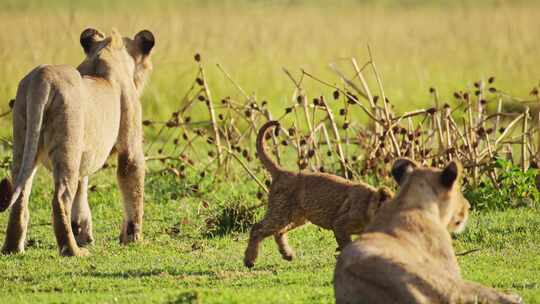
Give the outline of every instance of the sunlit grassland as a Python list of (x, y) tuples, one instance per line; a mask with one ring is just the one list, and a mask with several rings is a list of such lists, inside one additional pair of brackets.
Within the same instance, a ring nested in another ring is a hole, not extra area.
[[(209, 76), (209, 82), (216, 100), (226, 96), (240, 97), (239, 93), (214, 65), (219, 62), (247, 92), (270, 102), (272, 108), (279, 112), (292, 95), (293, 85), (281, 70), (283, 66), (295, 73), (302, 68), (338, 85), (338, 79), (328, 70), (328, 63), (335, 62), (349, 67), (348, 58), (354, 56), (362, 63), (368, 60), (366, 45), (370, 45), (384, 82), (387, 95), (401, 109), (409, 109), (429, 103), (428, 87), (437, 87), (443, 99), (451, 101), (451, 92), (471, 85), (473, 81), (495, 75), (498, 87), (514, 95), (526, 97), (532, 86), (538, 84), (540, 20), (540, 5), (526, 1), (481, 1), (476, 5), (421, 4), (429, 1), (413, 1), (411, 5), (379, 5), (372, 3), (360, 5), (352, 1), (338, 1), (336, 5), (322, 1), (293, 4), (287, 2), (207, 1), (199, 5), (191, 1), (142, 1), (111, 3), (98, 1), (92, 5), (80, 1), (46, 4), (34, 1), (24, 5), (16, 1), (1, 1), (0, 17), (5, 27), (0, 36), (0, 109), (7, 110), (7, 101), (14, 96), (18, 81), (33, 67), (42, 63), (64, 63), (76, 65), (83, 57), (77, 38), (84, 27), (91, 26), (107, 31), (115, 27), (128, 36), (143, 28), (151, 29), (157, 37), (154, 59), (155, 70), (144, 96), (145, 117), (165, 117), (175, 107), (193, 80), (196, 69), (192, 54), (201, 53)], [(309, 95), (328, 94), (329, 90), (309, 79), (304, 82)]]

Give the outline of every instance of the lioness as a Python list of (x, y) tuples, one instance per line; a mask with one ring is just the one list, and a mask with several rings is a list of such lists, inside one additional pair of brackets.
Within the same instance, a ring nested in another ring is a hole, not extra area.
[(262, 126), (258, 133), (256, 144), (258, 157), (271, 175), (272, 179), (269, 196), (267, 212), (263, 220), (252, 227), (248, 244), (245, 254), (244, 263), (246, 267), (253, 267), (258, 254), (260, 241), (273, 234), (283, 259), (290, 261), (293, 259), (293, 252), (287, 242), (287, 232), (304, 224), (308, 221), (325, 229), (333, 230), (340, 250), (351, 242), (351, 235), (360, 233), (384, 202), (393, 196), (392, 191), (384, 187), (377, 189), (363, 183), (354, 183), (338, 176), (324, 173), (295, 173), (282, 169), (270, 158), (265, 149), (265, 137), (269, 128), (279, 126), (278, 121), (269, 121)]
[(422, 168), (408, 158), (395, 161), (392, 171), (393, 176), (400, 186), (400, 190), (392, 201), (388, 202), (368, 226), (360, 237), (344, 249), (338, 258), (334, 276), (334, 283), (336, 303), (520, 303), (520, 297), (503, 293), (476, 283), (466, 281), (461, 278), (459, 266), (452, 245), (449, 229), (461, 230), (467, 219), (469, 204), (460, 191), (461, 165), (457, 162), (451, 162), (443, 169)]
[(81, 33), (80, 42), (87, 56), (78, 69), (64, 65), (57, 66), (43, 65), (36, 68), (23, 78), (19, 85), (13, 111), (13, 156), (12, 173), (14, 188), (7, 178), (2, 182), (0, 207), (2, 211), (12, 206), (2, 253), (15, 253), (24, 251), (27, 226), (29, 217), (28, 202), (33, 177), (40, 162), (53, 173), (55, 190), (52, 204), (54, 231), (61, 256), (82, 256), (89, 252), (80, 247), (92, 241), (91, 215), (87, 200), (88, 176), (102, 167), (113, 148), (118, 152), (118, 180), (124, 201), (124, 221), (120, 238), (122, 244), (134, 241), (141, 237), (143, 210), (143, 192), (145, 167), (142, 143), (141, 105), (138, 99), (144, 84), (144, 80), (151, 67), (149, 58), (155, 39), (150, 31), (140, 31), (133, 39), (123, 38), (115, 31), (108, 37), (94, 29), (87, 29)]

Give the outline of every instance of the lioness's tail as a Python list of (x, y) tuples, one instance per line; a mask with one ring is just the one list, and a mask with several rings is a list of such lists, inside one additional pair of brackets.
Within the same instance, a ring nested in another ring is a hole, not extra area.
[(263, 165), (270, 173), (274, 177), (280, 173), (283, 169), (279, 167), (279, 165), (272, 160), (269, 156), (265, 148), (265, 137), (268, 131), (272, 127), (279, 127), (279, 121), (268, 121), (260, 128), (257, 137), (256, 146), (258, 158), (259, 158)]
[(38, 72), (30, 78), (26, 78), (22, 81), (29, 81), (27, 88), (28, 94), (25, 92), (18, 92), (16, 102), (26, 102), (26, 128), (23, 157), (21, 164), (13, 164), (14, 167), (19, 168), (17, 176), (13, 176), (13, 187), (7, 178), (0, 183), (0, 213), (11, 207), (18, 199), (33, 173), (37, 156), (41, 131), (45, 109), (51, 96), (51, 85), (40, 76), (42, 74)]

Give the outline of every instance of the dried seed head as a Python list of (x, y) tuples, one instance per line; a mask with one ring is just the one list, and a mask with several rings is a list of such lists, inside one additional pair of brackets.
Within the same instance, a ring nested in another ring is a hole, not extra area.
[(428, 109), (427, 108), (426, 112), (431, 115), (435, 114), (437, 111), (437, 109), (433, 107)]
[(287, 107), (285, 110), (286, 114), (291, 113), (293, 109), (292, 107)]
[(328, 150), (330, 151), (326, 151), (328, 152), (326, 153), (328, 157), (332, 156), (332, 151)]
[(207, 143), (209, 144), (213, 144), (214, 142), (214, 138), (210, 136), (207, 138)]
[(461, 99), (462, 97), (462, 95), (458, 92), (454, 92), (454, 97), (457, 99)]
[(201, 57), (199, 53), (196, 53), (194, 56), (194, 58), (196, 62), (200, 62), (201, 61)]
[(383, 160), (385, 164), (389, 163), (391, 160), (391, 158), (389, 154), (387, 154), (384, 159), (385, 160)]
[(355, 155), (354, 154), (351, 158), (353, 162), (356, 162), (358, 159), (359, 158)]
[(221, 103), (225, 105), (226, 103), (227, 105), (228, 101), (227, 99), (223, 99), (222, 98)]
[(200, 95), (197, 97), (199, 101), (205, 101), (206, 99), (204, 95)]
[(469, 94), (470, 93), (467, 92), (463, 93), (463, 98), (466, 100), (470, 99), (469, 98)]
[(486, 131), (487, 134), (489, 134), (493, 133), (494, 129), (492, 128), (488, 128)]
[(355, 104), (358, 99), (357, 95), (353, 94), (349, 92), (347, 94), (347, 103), (352, 105)]
[(340, 92), (337, 90), (336, 89), (333, 93), (333, 97), (335, 100), (339, 99), (340, 95)]
[(288, 144), (287, 140), (282, 140), (281, 144), (284, 146), (287, 146)]
[(407, 137), (408, 139), (408, 140), (412, 141), (414, 138), (414, 134), (412, 133), (408, 133)]
[(144, 126), (148, 126), (152, 124), (153, 122), (150, 120), (144, 120), (143, 123)]
[(292, 127), (288, 129), (288, 132), (289, 136), (295, 136), (296, 132), (294, 128)]
[(375, 153), (375, 157), (378, 158), (381, 156), (381, 150), (379, 149), (377, 149)]
[(345, 116), (347, 112), (345, 108), (341, 108), (343, 109), (340, 109), (339, 113), (341, 116)]
[(488, 102), (484, 99), (481, 99), (480, 102), (481, 105), (484, 105)]
[(162, 154), (163, 153), (163, 149), (158, 149), (157, 153), (158, 151), (158, 154)]
[(319, 173), (320, 172), (324, 173), (325, 171), (324, 165), (323, 167), (322, 165), (319, 169)]
[(349, 128), (350, 124), (349, 122), (345, 122), (343, 125), (343, 129), (346, 130)]
[(265, 180), (265, 182), (264, 182), (267, 187), (269, 187), (271, 185), (271, 181), (269, 180)]
[(14, 107), (15, 99), (11, 99), (8, 104), (11, 109)]
[(505, 129), (504, 127), (500, 127), (499, 129), (499, 133), (502, 133), (500, 134), (504, 133)]
[(479, 88), (480, 87), (480, 83), (478, 82), (474, 82), (474, 87)]
[(302, 138), (299, 143), (300, 143), (301, 146), (303, 146), (307, 144), (306, 139), (304, 138)]
[(185, 170), (185, 165), (181, 165), (179, 168), (179, 169), (181, 172)]
[(476, 90), (475, 93), (476, 96), (478, 96), (482, 93), (481, 92), (480, 90)]
[(196, 83), (201, 86), (205, 85), (204, 84), (204, 83), (203, 79), (198, 77), (197, 79), (196, 77)]
[(298, 95), (297, 98), (297, 103), (300, 104), (302, 103), (304, 99), (303, 96), (304, 95)]
[(378, 101), (379, 97), (380, 96), (376, 95), (374, 96), (373, 97), (373, 102), (376, 104)]
[(184, 122), (186, 123), (190, 123), (191, 122), (191, 118), (192, 117), (189, 116), (185, 117)]
[(205, 173), (203, 170), (200, 174), (200, 177), (203, 178), (205, 177)]
[(319, 99), (318, 98), (314, 98), (313, 100), (313, 104), (314, 106), (318, 106), (322, 104), (321, 103)]
[(174, 139), (173, 143), (175, 144), (173, 145), (178, 145), (179, 144), (179, 140), (177, 137), (176, 139)]
[(447, 103), (446, 102), (443, 106), (444, 109), (446, 109), (450, 108), (450, 105)]
[(246, 109), (244, 113), (246, 117), (249, 117), (247, 118), (251, 117), (251, 115), (252, 113), (250, 109)]
[(252, 102), (250, 105), (251, 108), (255, 110), (259, 108), (257, 104), (258, 103)]
[(492, 76), (488, 78), (488, 83), (491, 84), (495, 81), (495, 78), (496, 77)]
[(261, 106), (264, 107), (269, 103), (265, 100), (263, 102), (262, 100)]
[(430, 87), (429, 92), (431, 93), (435, 93), (436, 89), (434, 87)]
[(533, 96), (538, 96), (539, 94), (539, 89), (536, 87), (535, 87), (531, 90), (530, 95)]
[(315, 150), (313, 149), (309, 149), (308, 152), (307, 156), (308, 158), (312, 158), (315, 154)]
[(220, 113), (218, 116), (218, 117), (220, 120), (224, 120), (224, 115)]
[(178, 126), (178, 122), (170, 120), (171, 121), (167, 121), (166, 126), (166, 127), (170, 128)]
[(247, 158), (249, 154), (247, 150), (245, 148), (242, 152), (242, 156), (246, 158)]
[(496, 93), (497, 91), (497, 89), (495, 87), (491, 87), (487, 90), (491, 93)]
[(407, 134), (407, 130), (405, 128), (401, 128), (400, 130), (400, 134), (403, 135)]
[(274, 134), (276, 137), (279, 136), (280, 131), (280, 127), (278, 125), (276, 128), (275, 126), (274, 133)]
[(307, 163), (303, 161), (300, 161), (298, 165), (301, 171), (302, 170), (303, 170), (307, 168)]
[(215, 152), (213, 151), (209, 151), (208, 154), (208, 156), (212, 158), (215, 157)]
[(260, 191), (257, 192), (257, 197), (258, 199), (262, 199), (263, 197), (263, 193)]

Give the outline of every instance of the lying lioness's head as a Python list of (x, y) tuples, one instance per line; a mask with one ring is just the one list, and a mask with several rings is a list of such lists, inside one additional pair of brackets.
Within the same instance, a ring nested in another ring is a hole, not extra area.
[(468, 217), (470, 205), (461, 192), (461, 183), (462, 167), (460, 163), (456, 161), (450, 161), (444, 169), (428, 168), (421, 167), (414, 161), (404, 158), (398, 160), (394, 163), (391, 174), (400, 186), (398, 196), (401, 200), (402, 207), (416, 207), (429, 209), (439, 215), (442, 224), (447, 227), (448, 231), (452, 233), (458, 233), (464, 230)]
[[(80, 42), (86, 55), (85, 59), (78, 67), (79, 72), (83, 75), (101, 75), (105, 69), (119, 69), (121, 73), (127, 73), (127, 75), (132, 75), (132, 80), (138, 92), (141, 92), (148, 74), (152, 68), (150, 56), (155, 43), (154, 36), (150, 31), (146, 30), (141, 31), (135, 35), (133, 39), (128, 37), (121, 37), (114, 29), (112, 35), (107, 37), (100, 31), (92, 28), (88, 28), (81, 33)], [(111, 67), (107, 62), (111, 62), (115, 61), (115, 66)]]

